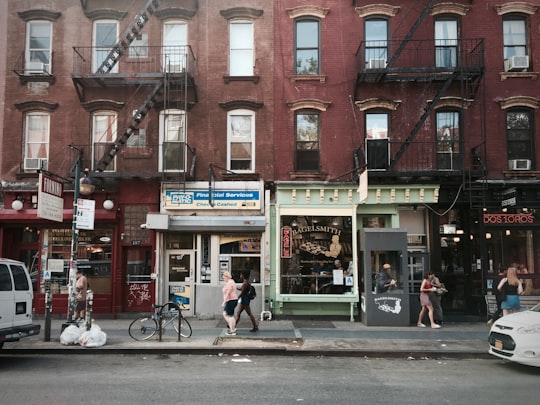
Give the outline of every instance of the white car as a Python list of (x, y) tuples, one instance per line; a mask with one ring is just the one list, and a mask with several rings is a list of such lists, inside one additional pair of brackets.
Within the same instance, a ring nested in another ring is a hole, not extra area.
[(495, 321), (491, 328), (489, 336), (489, 342), (490, 346), (489, 353), (500, 358), (526, 365), (540, 367), (540, 303), (528, 310), (507, 315)]

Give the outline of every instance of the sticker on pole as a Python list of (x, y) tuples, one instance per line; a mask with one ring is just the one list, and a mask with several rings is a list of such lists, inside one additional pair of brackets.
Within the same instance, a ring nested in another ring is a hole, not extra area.
[(44, 270), (43, 273), (43, 279), (46, 280), (50, 280), (51, 278), (51, 271), (47, 270)]

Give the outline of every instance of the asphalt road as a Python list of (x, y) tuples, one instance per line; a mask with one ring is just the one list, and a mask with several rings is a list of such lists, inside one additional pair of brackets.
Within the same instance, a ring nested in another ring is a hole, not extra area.
[(269, 404), (436, 404), (444, 403), (477, 405), (507, 403), (536, 404), (540, 393), (540, 368), (532, 368), (494, 359), (458, 360), (434, 360), (428, 359), (406, 360), (373, 358), (253, 356), (207, 355), (76, 355), (0, 355), (0, 402), (7, 404), (29, 403), (40, 404), (141, 404), (150, 402), (164, 404), (241, 404), (246, 403)]

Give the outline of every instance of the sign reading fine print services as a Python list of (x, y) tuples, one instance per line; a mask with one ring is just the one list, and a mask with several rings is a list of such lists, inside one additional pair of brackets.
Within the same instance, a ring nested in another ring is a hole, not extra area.
[(204, 191), (192, 191), (188, 190), (184, 191), (172, 191), (166, 191), (165, 200), (165, 207), (171, 209), (210, 209), (214, 208), (221, 209), (260, 209), (261, 205), (260, 196), (260, 192), (256, 190), (213, 190), (212, 194), (213, 208), (209, 202), (209, 194), (208, 190)]

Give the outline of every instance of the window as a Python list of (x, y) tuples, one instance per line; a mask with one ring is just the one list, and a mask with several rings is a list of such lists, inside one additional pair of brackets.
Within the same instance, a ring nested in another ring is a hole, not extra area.
[(366, 136), (366, 162), (368, 170), (386, 170), (389, 166), (390, 151), (389, 150), (389, 114), (382, 112), (371, 112), (365, 114)]
[[(115, 112), (99, 112), (94, 114), (92, 119), (93, 159), (93, 167), (96, 167), (97, 162), (103, 157), (107, 147), (115, 141), (117, 134), (117, 116)], [(116, 171), (116, 159), (113, 159), (106, 169), (106, 171)]]
[(378, 68), (385, 68), (388, 60), (388, 21), (383, 19), (370, 19), (365, 21), (365, 61), (367, 69)]
[(48, 165), (49, 142), (50, 132), (50, 117), (48, 113), (36, 112), (26, 113), (25, 122), (25, 146), (24, 169), (27, 170), (32, 170), (47, 169)]
[(320, 152), (319, 148), (320, 130), (320, 115), (317, 113), (306, 113), (297, 113), (295, 116), (295, 138), (296, 144), (295, 149), (296, 153), (295, 160), (295, 169), (298, 171), (314, 171), (318, 172), (320, 169)]
[(30, 21), (27, 25), (25, 63), (25, 73), (51, 73), (51, 59), (52, 37), (52, 24), (48, 21)]
[(316, 75), (320, 73), (320, 69), (319, 62), (320, 58), (319, 49), (319, 21), (315, 20), (297, 20), (295, 26), (296, 30), (295, 35), (296, 44), (295, 49), (295, 71), (296, 75)]
[(186, 136), (185, 115), (183, 110), (167, 110), (160, 113), (160, 167), (163, 172), (178, 171), (184, 171), (186, 158)]
[(457, 62), (458, 30), (458, 21), (451, 19), (446, 19), (444, 20), (439, 20), (435, 21), (435, 59), (436, 67), (448, 67), (452, 68), (457, 66), (458, 60)]
[(254, 54), (254, 36), (253, 23), (246, 21), (231, 21), (229, 26), (230, 32), (230, 52), (229, 56), (230, 62), (230, 70), (229, 74), (232, 76), (253, 76)]
[[(100, 20), (94, 22), (93, 53), (93, 71), (96, 72), (107, 57), (109, 53), (116, 43), (118, 36), (118, 22), (109, 20)], [(112, 73), (118, 73), (118, 66), (117, 64), (109, 71)]]
[(460, 116), (459, 112), (452, 111), (436, 112), (437, 133), (436, 138), (437, 169), (444, 170), (456, 170), (461, 168), (460, 135)]
[(129, 58), (144, 58), (148, 57), (148, 33), (141, 33), (134, 39), (129, 48)]
[(525, 19), (517, 16), (511, 16), (513, 17), (508, 17), (503, 20), (503, 48), (505, 64), (505, 71), (520, 70), (528, 69), (527, 31)]
[(183, 72), (186, 68), (187, 23), (175, 21), (169, 21), (163, 25), (163, 45), (164, 49), (163, 56), (163, 65), (167, 72)]
[(219, 236), (220, 281), (222, 278), (222, 273), (225, 269), (230, 272), (235, 282), (240, 283), (240, 273), (248, 275), (248, 279), (250, 283), (261, 283), (261, 239), (260, 235), (240, 234), (237, 235), (227, 234)]
[(228, 113), (228, 169), (235, 171), (254, 171), (254, 154), (255, 116), (254, 112), (247, 110), (236, 110)]
[(506, 119), (507, 143), (507, 150), (510, 170), (524, 170), (531, 169), (533, 162), (534, 145), (533, 142), (534, 130), (533, 132), (532, 111), (524, 109), (517, 109), (506, 112)]

